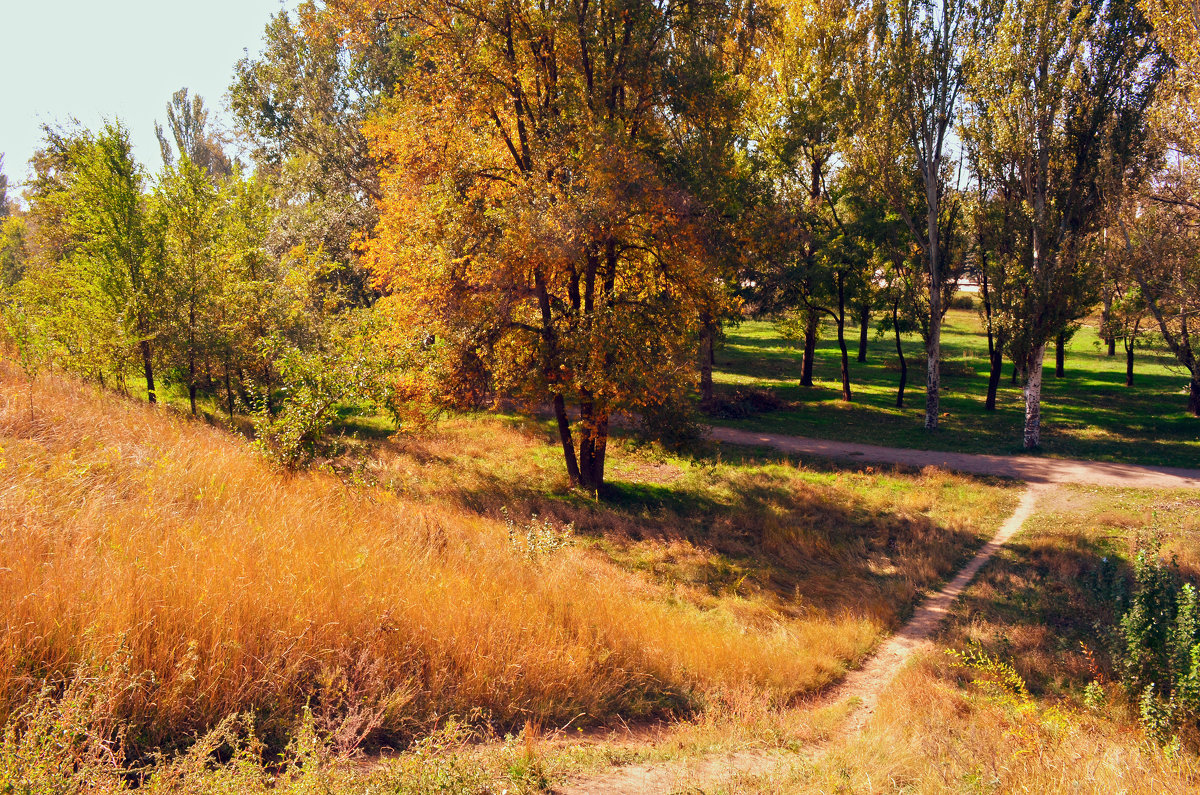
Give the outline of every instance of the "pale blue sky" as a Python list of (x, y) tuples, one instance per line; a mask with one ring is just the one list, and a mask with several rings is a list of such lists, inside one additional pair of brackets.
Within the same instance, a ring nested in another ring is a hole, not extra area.
[[(4, 171), (14, 183), (26, 177), (26, 161), (39, 144), (41, 124), (76, 117), (86, 126), (95, 130), (105, 118), (119, 118), (129, 127), (138, 159), (155, 171), (161, 163), (153, 122), (165, 120), (165, 107), (173, 92), (184, 86), (201, 95), (214, 112), (227, 120), (224, 105), (234, 66), (247, 48), (252, 55), (261, 52), (263, 31), (270, 17), (281, 8), (281, 0), (91, 0), (0, 0), (0, 152), (4, 152)], [(285, 7), (295, 9), (297, 0), (286, 0)]]

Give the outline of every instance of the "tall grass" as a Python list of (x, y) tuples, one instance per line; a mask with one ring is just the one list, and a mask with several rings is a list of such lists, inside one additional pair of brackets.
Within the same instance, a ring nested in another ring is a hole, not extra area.
[(1057, 705), (997, 697), (993, 689), (958, 688), (937, 671), (942, 662), (928, 659), (906, 668), (883, 696), (863, 734), (833, 748), (818, 765), (785, 784), (776, 784), (774, 792), (874, 791), (936, 793), (990, 792), (1083, 793), (1191, 793), (1200, 785), (1200, 766), (1193, 755), (1170, 756), (1140, 741), (1124, 727), (1090, 712)]
[(410, 737), (448, 714), (471, 715), (499, 724), (587, 722), (689, 709), (714, 688), (758, 687), (784, 699), (826, 683), (874, 642), (880, 624), (870, 617), (789, 619), (751, 625), (671, 600), (665, 587), (575, 545), (533, 559), (511, 543), (503, 524), (445, 504), (422, 504), (373, 487), (353, 487), (324, 474), (280, 475), (238, 439), (215, 428), (49, 376), (34, 384), (32, 418), (19, 370), (0, 362), (0, 717), (11, 715), (50, 682), (60, 682), (85, 663), (108, 679), (104, 710), (129, 728), (127, 744), (140, 749), (178, 744), (236, 713), (254, 713), (260, 736), (281, 741), (307, 703), (324, 730), (357, 740)]

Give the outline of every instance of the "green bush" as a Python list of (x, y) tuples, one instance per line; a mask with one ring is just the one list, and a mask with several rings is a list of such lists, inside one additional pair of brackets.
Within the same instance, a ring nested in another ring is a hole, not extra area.
[(275, 361), (279, 376), (275, 391), (260, 390), (251, 417), (255, 432), (254, 444), (273, 462), (286, 469), (302, 469), (320, 457), (331, 457), (337, 453), (336, 444), (325, 435), (338, 416), (338, 407), (346, 405), (366, 406), (391, 415), (398, 427), (405, 416), (402, 404), (405, 400), (393, 375), (401, 366), (400, 357), (378, 344), (368, 315), (346, 316), (330, 331), (328, 344), (315, 350), (304, 350), (277, 337), (264, 342), (264, 357)]
[(1200, 619), (1196, 587), (1184, 580), (1176, 565), (1160, 560), (1157, 545), (1139, 550), (1134, 562), (1133, 583), (1127, 594), (1118, 595), (1120, 619), (1116, 634), (1115, 656), (1125, 691), (1138, 703), (1142, 724), (1147, 736), (1159, 743), (1165, 743), (1180, 733), (1194, 734), (1200, 726)]

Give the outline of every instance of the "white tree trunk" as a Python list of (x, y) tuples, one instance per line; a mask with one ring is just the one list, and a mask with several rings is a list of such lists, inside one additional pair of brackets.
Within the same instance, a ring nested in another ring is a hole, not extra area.
[(1045, 342), (1035, 350), (1029, 366), (1024, 391), (1026, 409), (1024, 431), (1024, 449), (1032, 449), (1040, 446), (1040, 404), (1043, 376), (1043, 362), (1045, 351)]

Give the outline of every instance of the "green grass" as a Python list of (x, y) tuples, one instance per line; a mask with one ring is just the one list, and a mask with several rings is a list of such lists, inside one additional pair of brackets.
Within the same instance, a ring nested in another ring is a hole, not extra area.
[[(838, 348), (832, 328), (823, 327), (814, 368), (814, 387), (798, 386), (802, 353), (799, 346), (783, 338), (771, 321), (748, 321), (728, 330), (725, 344), (718, 350), (714, 379), (720, 391), (750, 386), (772, 390), (792, 404), (789, 408), (727, 423), (736, 427), (819, 438), (922, 449), (1001, 454), (1020, 454), (1024, 411), (1020, 387), (1009, 384), (1010, 365), (1006, 364), (995, 412), (984, 411), (988, 371), (987, 346), (976, 311), (952, 310), (948, 315), (943, 338), (943, 385), (940, 428), (932, 433), (923, 430), (924, 390), (923, 345), (915, 335), (905, 340), (905, 353), (910, 365), (905, 409), (894, 407), (899, 365), (891, 336), (871, 338), (867, 363), (854, 362), (858, 330), (852, 332), (850, 370), (854, 401), (841, 401)], [(1137, 353), (1134, 387), (1124, 387), (1124, 356), (1107, 357), (1094, 325), (1084, 325), (1067, 346), (1065, 378), (1054, 378), (1052, 350), (1048, 354), (1043, 396), (1043, 440), (1041, 453), (1048, 456), (1187, 467), (1200, 466), (1200, 421), (1186, 412), (1186, 377), (1161, 345), (1151, 345)]]

